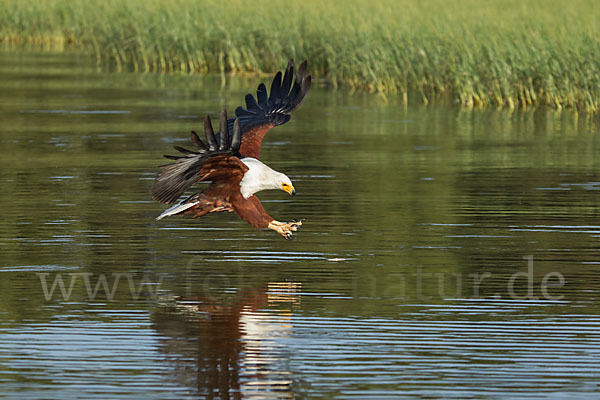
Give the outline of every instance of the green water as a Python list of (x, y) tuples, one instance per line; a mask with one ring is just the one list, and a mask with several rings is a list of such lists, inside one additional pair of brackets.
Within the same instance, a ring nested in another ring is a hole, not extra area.
[(544, 111), (515, 112), (470, 110), (446, 104), (406, 108), (394, 100), (315, 88), (290, 123), (269, 132), (262, 149), (262, 161), (291, 177), (298, 194), (293, 198), (280, 191), (259, 194), (267, 211), (277, 219), (307, 218), (295, 241), (285, 241), (271, 231), (256, 231), (232, 214), (211, 215), (198, 220), (175, 218), (154, 221), (165, 207), (151, 200), (147, 190), (173, 144), (187, 144), (189, 129), (200, 129), (205, 113), (215, 117), (223, 107), (233, 110), (258, 83), (257, 79), (150, 75), (102, 72), (77, 55), (4, 54), (0, 54), (0, 146), (2, 153), (0, 164), (0, 396), (11, 398), (147, 398), (156, 399), (207, 398), (423, 398), (496, 399), (519, 398), (593, 398), (600, 393), (600, 302), (600, 198), (599, 117)]

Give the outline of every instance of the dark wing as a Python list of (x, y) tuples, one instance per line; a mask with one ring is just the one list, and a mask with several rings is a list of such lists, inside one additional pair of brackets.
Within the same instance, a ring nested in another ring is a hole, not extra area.
[[(294, 72), (294, 62), (290, 59), (282, 79), (281, 71), (276, 74), (271, 85), (270, 94), (267, 94), (267, 90), (263, 82), (258, 86), (256, 100), (250, 93), (245, 96), (246, 108), (238, 107), (235, 112), (237, 118), (240, 122), (242, 139), (240, 155), (259, 158), (262, 140), (266, 132), (273, 127), (284, 124), (291, 118), (290, 113), (300, 107), (304, 101), (311, 85), (311, 76), (306, 76), (307, 66), (307, 61), (302, 62), (297, 71), (295, 81), (292, 83)], [(229, 119), (229, 127), (233, 127), (234, 119)]]
[(193, 184), (200, 181), (211, 181), (216, 182), (221, 180), (240, 179), (249, 168), (239, 159), (240, 137), (241, 133), (239, 121), (235, 121), (230, 143), (226, 111), (222, 111), (220, 121), (219, 142), (215, 136), (209, 116), (204, 119), (204, 127), (207, 144), (203, 143), (195, 132), (191, 131), (191, 138), (198, 151), (193, 151), (177, 146), (173, 147), (185, 155), (181, 156), (164, 156), (177, 162), (162, 166), (163, 170), (159, 174), (150, 190), (153, 198), (158, 201), (169, 204), (174, 202)]

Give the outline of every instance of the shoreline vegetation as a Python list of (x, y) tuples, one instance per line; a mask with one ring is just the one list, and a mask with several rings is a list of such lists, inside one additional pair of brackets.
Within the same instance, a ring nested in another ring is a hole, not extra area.
[(289, 58), (309, 60), (310, 70), (314, 77), (330, 86), (400, 96), (406, 101), (410, 97), (427, 103), (438, 97), (447, 96), (467, 107), (490, 107), (524, 108), (542, 106), (596, 113), (600, 112), (600, 29), (597, 0), (559, 0), (501, 1), (461, 0), (453, 2), (443, 0), (397, 1), (343, 0), (291, 2), (262, 0), (217, 2), (188, 0), (161, 1), (157, 0), (49, 0), (29, 2), (14, 0), (0, 0), (0, 42), (5, 49), (33, 47), (51, 51), (74, 50), (92, 55), (99, 63), (139, 72), (263, 74), (282, 69)]

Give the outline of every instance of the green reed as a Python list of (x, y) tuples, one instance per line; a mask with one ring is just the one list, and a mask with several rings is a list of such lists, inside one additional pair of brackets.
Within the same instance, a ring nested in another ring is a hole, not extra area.
[(53, 50), (74, 49), (90, 53), (101, 63), (113, 63), (117, 69), (170, 72), (266, 73), (281, 69), (289, 58), (308, 59), (313, 76), (325, 84), (386, 94), (397, 93), (407, 99), (414, 96), (427, 103), (447, 95), (466, 106), (523, 107), (542, 105), (596, 112), (600, 111), (600, 27), (598, 23), (596, 0), (576, 0), (569, 2), (554, 0), (504, 1), (386, 0), (343, 0), (293, 2), (268, 0), (214, 2), (199, 0), (102, 0), (42, 0), (35, 2), (0, 0), (0, 40), (7, 47), (35, 46)]

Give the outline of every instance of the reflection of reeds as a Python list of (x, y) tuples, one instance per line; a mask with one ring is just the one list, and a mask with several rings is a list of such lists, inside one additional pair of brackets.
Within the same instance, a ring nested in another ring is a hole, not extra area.
[(269, 0), (214, 2), (186, 0), (167, 2), (156, 0), (105, 0), (101, 2), (61, 0), (38, 2), (0, 0), (0, 41), (13, 44), (32, 44), (51, 49), (74, 48), (93, 53), (99, 61), (110, 61), (120, 68), (127, 67), (137, 71), (194, 72), (266, 72), (282, 68), (290, 57), (310, 59), (311, 72), (333, 86), (365, 89), (374, 92), (397, 92), (407, 99), (409, 91), (426, 103), (447, 92), (465, 106), (506, 106), (511, 108), (542, 104), (557, 108), (574, 107), (589, 111), (600, 111), (600, 50), (595, 0), (577, 0), (573, 2), (534, 0), (523, 3), (517, 0), (486, 2), (471, 0), (452, 2), (431, 0), (413, 1), (383, 0), (377, 3), (367, 0), (341, 1), (273, 2)]

